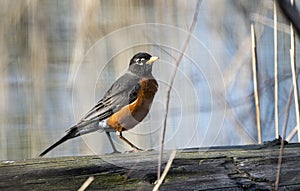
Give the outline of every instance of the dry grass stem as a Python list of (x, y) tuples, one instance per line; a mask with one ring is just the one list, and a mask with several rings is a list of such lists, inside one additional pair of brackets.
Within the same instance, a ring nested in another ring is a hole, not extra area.
[(200, 6), (202, 1), (200, 0), (198, 0), (197, 3), (192, 23), (189, 29), (189, 33), (185, 42), (181, 53), (179, 57), (176, 62), (176, 67), (174, 72), (171, 77), (170, 86), (169, 86), (167, 91), (166, 106), (166, 110), (164, 116), (163, 128), (162, 133), (160, 147), (160, 153), (158, 163), (158, 172), (157, 176), (159, 180), (160, 178), (161, 170), (161, 166), (163, 154), (163, 148), (165, 136), (167, 121), (169, 106), (170, 97), (172, 85), (173, 85), (174, 81), (177, 71), (179, 65), (188, 46), (191, 36), (191, 35), (194, 30), (195, 26), (197, 22), (197, 18), (199, 13)]
[(277, 171), (275, 185), (275, 190), (277, 191), (279, 187), (279, 183), (281, 170), (282, 159), (284, 148), (284, 143), (286, 131), (288, 121), (289, 117), (289, 114), (291, 103), (293, 91), (293, 86), (292, 86), (289, 94), (288, 101), (286, 106), (285, 113), (286, 114), (284, 123), (282, 133), (282, 137), (280, 149), (278, 159)]
[(275, 121), (275, 135), (277, 140), (279, 137), (279, 128), (278, 107), (278, 51), (277, 34), (277, 12), (276, 3), (274, 0), (274, 103)]
[[(296, 117), (296, 121), (298, 129), (298, 131), (299, 133), (300, 132), (300, 128), (299, 123), (300, 125), (299, 107), (299, 103), (298, 84), (297, 80), (298, 80), (296, 69), (295, 60), (295, 36), (293, 26), (291, 22), (290, 26), (291, 44), (290, 54), (291, 64), (292, 78), (294, 90), (294, 97), (295, 105)], [(298, 133), (298, 143), (300, 140), (300, 134)], [(293, 4), (293, 1), (290, 2)]]
[(94, 178), (93, 176), (90, 176), (82, 185), (78, 190), (78, 191), (82, 191), (86, 190), (87, 187), (93, 182)]
[(286, 141), (290, 142), (296, 134), (298, 131), (298, 126), (297, 126), (295, 127), (294, 127), (288, 136), (287, 135)]
[(261, 130), (260, 117), (260, 109), (259, 100), (258, 83), (257, 73), (256, 52), (256, 40), (254, 28), (253, 24), (251, 24), (251, 30), (252, 48), (252, 63), (253, 77), (254, 95), (255, 100), (256, 118), (257, 129), (258, 139), (258, 143), (261, 144), (262, 142)]
[(176, 150), (173, 150), (171, 154), (164, 170), (161, 176), (157, 182), (154, 188), (153, 187), (153, 191), (158, 191), (159, 188), (163, 182), (165, 178), (171, 167), (173, 161), (176, 155)]

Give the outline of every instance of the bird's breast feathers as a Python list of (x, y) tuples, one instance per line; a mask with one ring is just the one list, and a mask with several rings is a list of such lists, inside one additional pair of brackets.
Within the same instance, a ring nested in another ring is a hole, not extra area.
[(126, 106), (122, 108), (108, 119), (107, 124), (114, 129), (118, 131), (120, 131), (127, 130), (132, 128), (144, 119), (147, 115), (150, 109), (155, 95), (158, 89), (158, 85), (156, 80), (154, 79), (142, 79), (140, 82), (140, 88), (137, 97), (133, 102)]

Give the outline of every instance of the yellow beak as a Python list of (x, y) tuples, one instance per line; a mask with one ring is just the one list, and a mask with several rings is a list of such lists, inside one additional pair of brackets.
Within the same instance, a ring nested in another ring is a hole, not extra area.
[(159, 58), (155, 56), (153, 56), (150, 58), (151, 59), (147, 61), (146, 64), (150, 64), (158, 60)]

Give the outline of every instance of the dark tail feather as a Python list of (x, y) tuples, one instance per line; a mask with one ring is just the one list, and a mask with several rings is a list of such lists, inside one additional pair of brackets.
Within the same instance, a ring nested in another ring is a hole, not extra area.
[(69, 139), (73, 138), (78, 136), (78, 128), (75, 126), (71, 128), (70, 127), (69, 131), (66, 132), (68, 133), (59, 140), (48, 148), (42, 152), (39, 156), (40, 157), (44, 156), (47, 153), (59, 145), (63, 143)]
[(100, 130), (98, 125), (99, 123), (98, 119), (94, 120), (92, 120), (84, 123), (78, 124), (72, 127), (66, 131), (66, 135), (64, 136), (59, 140), (55, 143), (40, 154), (39, 157), (41, 157), (56, 147), (69, 139), (82, 135), (86, 134)]

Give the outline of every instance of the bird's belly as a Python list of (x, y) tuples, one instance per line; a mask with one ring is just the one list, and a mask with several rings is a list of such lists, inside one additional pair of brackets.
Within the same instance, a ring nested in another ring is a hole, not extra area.
[(119, 111), (114, 114), (107, 120), (107, 124), (112, 128), (120, 132), (122, 131), (131, 129), (144, 119), (147, 115), (149, 111), (153, 101), (155, 94), (156, 94), (158, 85), (155, 79), (145, 79), (147, 80), (142, 80), (140, 81), (141, 89), (139, 92), (136, 100), (128, 105), (123, 107)]
[(107, 125), (109, 125), (109, 126), (117, 131), (121, 131), (128, 130), (134, 127), (146, 117), (150, 109), (153, 99), (149, 100), (143, 100), (143, 102), (142, 103), (137, 100), (129, 105), (122, 108), (117, 112), (110, 117), (107, 121)]

